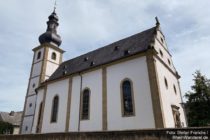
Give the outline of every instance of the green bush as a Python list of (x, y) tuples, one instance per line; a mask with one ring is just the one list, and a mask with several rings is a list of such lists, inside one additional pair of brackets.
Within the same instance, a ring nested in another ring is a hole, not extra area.
[(0, 134), (12, 134), (13, 132), (13, 125), (7, 122), (4, 122), (0, 121)]

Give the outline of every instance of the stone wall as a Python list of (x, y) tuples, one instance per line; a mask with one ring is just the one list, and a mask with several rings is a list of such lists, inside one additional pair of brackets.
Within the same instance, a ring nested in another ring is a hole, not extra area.
[(208, 128), (191, 128), (171, 129), (149, 129), (141, 130), (123, 131), (119, 131), (99, 132), (83, 132), (57, 133), (38, 134), (22, 135), (0, 135), (0, 140), (210, 140), (210, 127)]

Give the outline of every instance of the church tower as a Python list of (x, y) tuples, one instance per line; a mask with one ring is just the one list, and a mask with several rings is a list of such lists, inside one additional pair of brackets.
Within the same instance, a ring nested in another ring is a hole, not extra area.
[(48, 79), (51, 75), (58, 67), (62, 62), (62, 56), (64, 52), (63, 50), (58, 47), (60, 46), (62, 41), (60, 36), (57, 33), (57, 28), (59, 24), (58, 21), (58, 17), (54, 9), (52, 13), (48, 18), (47, 24), (47, 28), (46, 32), (41, 35), (40, 35), (39, 39), (40, 45), (37, 47), (33, 49), (34, 55), (33, 57), (31, 69), (27, 92), (25, 99), (24, 109), (20, 133), (23, 134), (27, 134), (31, 133), (32, 126), (33, 124), (34, 116), (36, 105), (36, 100), (37, 96), (36, 92), (36, 88), (40, 86), (41, 83)]

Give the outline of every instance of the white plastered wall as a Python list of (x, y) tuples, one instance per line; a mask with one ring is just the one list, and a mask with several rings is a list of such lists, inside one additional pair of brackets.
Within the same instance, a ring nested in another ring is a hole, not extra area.
[[(58, 67), (60, 63), (60, 54), (61, 56), (60, 52), (57, 51), (51, 48), (49, 48), (47, 62), (46, 67), (45, 80), (49, 78), (55, 71)], [(53, 52), (54, 53), (56, 54), (56, 58), (54, 61), (51, 57)]]
[[(60, 62), (60, 54), (61, 56), (60, 52), (57, 51), (51, 48), (49, 48), (48, 55), (48, 60), (49, 60), (55, 63), (59, 64)], [(51, 56), (53, 52), (56, 54), (56, 60), (51, 59)]]
[(69, 127), (69, 131), (72, 131), (77, 132), (79, 128), (78, 129), (79, 121), (79, 114), (80, 98), (80, 93), (81, 77), (79, 76), (74, 76), (72, 79), (72, 86), (71, 101), (70, 116)]
[[(30, 115), (34, 114), (35, 104), (36, 99), (36, 95), (32, 95), (34, 96), (27, 97), (26, 105), (25, 114), (26, 115)], [(31, 103), (31, 107), (30, 105)]]
[(20, 129), (21, 128), (17, 126), (13, 126), (13, 134), (17, 134), (15, 135), (19, 134)]
[(30, 134), (31, 132), (33, 117), (34, 116), (27, 116), (29, 117), (24, 117), (22, 125), (22, 132), (20, 133), (25, 134)]
[[(165, 121), (166, 123), (166, 127), (174, 127), (174, 118), (173, 120), (171, 105), (175, 105), (179, 107), (180, 107), (181, 119), (185, 127), (186, 125), (186, 123), (183, 110), (180, 104), (181, 103), (181, 99), (180, 94), (181, 92), (179, 87), (178, 80), (160, 61), (156, 59), (156, 64), (157, 68), (159, 85), (160, 85), (161, 99), (163, 103)], [(160, 31), (157, 31), (157, 33), (155, 41), (155, 48), (158, 53), (159, 58), (171, 69), (175, 74), (176, 72), (176, 70), (173, 64), (172, 57), (167, 50), (169, 50), (168, 49), (165, 38), (164, 37)], [(166, 89), (164, 81), (164, 76), (167, 80), (168, 84), (168, 89)], [(176, 95), (174, 89), (173, 84), (176, 88), (177, 93)], [(161, 56), (160, 51), (161, 50), (163, 54), (163, 56)], [(168, 61), (168, 59), (170, 61), (170, 65)]]
[(98, 131), (102, 130), (102, 71), (101, 69), (86, 73), (82, 75), (82, 91), (87, 88), (90, 89), (90, 103), (89, 112), (90, 112), (88, 120), (80, 120), (80, 131)]
[[(39, 83), (39, 77), (34, 77), (36, 78), (32, 78), (30, 81), (29, 89), (28, 94), (29, 95), (35, 94), (35, 89), (38, 87)], [(35, 84), (35, 87), (33, 87), (33, 84)]]
[[(158, 57), (159, 56), (161, 60), (163, 60), (166, 65), (170, 67), (172, 71), (176, 72), (175, 68), (173, 64), (171, 56), (168, 51), (165, 50), (168, 50), (166, 42), (163, 36), (160, 32), (161, 31), (157, 31), (157, 33), (155, 41), (155, 48), (158, 53)], [(163, 55), (161, 57), (160, 51), (161, 51)], [(161, 40), (162, 37), (163, 43)], [(169, 63), (170, 60), (170, 65)]]
[(32, 133), (35, 133), (36, 131), (37, 126), (38, 118), (40, 107), (41, 102), (43, 101), (44, 89), (41, 89), (37, 91), (37, 95), (36, 106), (34, 117), (33, 125), (32, 129)]
[[(65, 132), (66, 120), (67, 102), (68, 98), (69, 80), (67, 79), (65, 80), (59, 81), (48, 85), (47, 88), (45, 104), (45, 107), (43, 117), (42, 129), (42, 133), (59, 132)], [(57, 121), (58, 122), (52, 123), (51, 124), (51, 119), (52, 103), (53, 99), (57, 94), (59, 98), (58, 112)]]
[[(156, 58), (156, 63), (158, 79), (160, 89), (161, 99), (163, 110), (165, 122), (165, 127), (169, 128), (171, 127), (175, 127), (173, 115), (171, 105), (175, 105), (179, 107), (180, 115), (181, 122), (186, 126), (186, 121), (184, 115), (183, 108), (182, 108), (180, 103), (182, 102), (181, 99), (180, 92), (181, 92), (179, 87), (178, 80), (162, 63), (158, 60)], [(164, 78), (168, 79), (167, 80), (168, 86), (168, 89), (165, 84)], [(175, 93), (173, 86), (174, 85), (175, 85), (177, 93)]]
[[(40, 49), (35, 52), (35, 56), (33, 62), (35, 63), (43, 59), (44, 49), (45, 48), (42, 48)], [(37, 59), (38, 53), (39, 52), (41, 52), (40, 59)]]
[(47, 61), (46, 72), (47, 73), (45, 73), (47, 77), (51, 76), (55, 71), (58, 67), (60, 65), (56, 64), (55, 64), (51, 62)]
[[(146, 57), (142, 57), (124, 62), (108, 67), (107, 68), (107, 112), (108, 126), (108, 130), (125, 130), (132, 129), (151, 128), (155, 128), (155, 124), (154, 119), (152, 104), (150, 88), (148, 73), (146, 59)], [(129, 117), (122, 117), (121, 106), (120, 84), (123, 79), (128, 78), (133, 81), (134, 104), (135, 102), (135, 116)]]
[(42, 62), (42, 61), (39, 62), (33, 65), (33, 68), (31, 77), (39, 76), (41, 72)]

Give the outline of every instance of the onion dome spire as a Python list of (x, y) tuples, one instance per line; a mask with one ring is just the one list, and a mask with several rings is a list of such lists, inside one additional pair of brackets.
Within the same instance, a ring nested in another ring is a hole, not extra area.
[(57, 33), (57, 28), (59, 24), (58, 21), (59, 20), (57, 15), (55, 11), (55, 7), (54, 6), (54, 11), (52, 13), (48, 18), (49, 20), (47, 22), (47, 28), (46, 32), (39, 36), (39, 40), (40, 44), (49, 43), (54, 44), (52, 45), (60, 46), (62, 41), (60, 36)]

